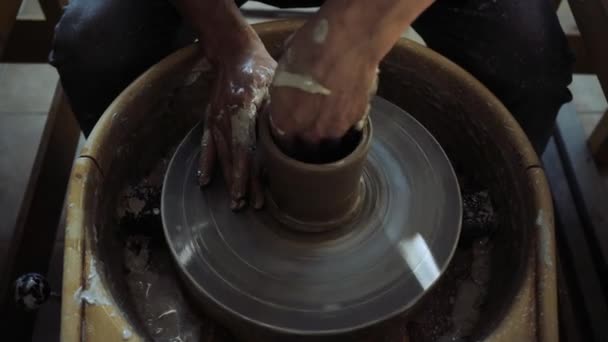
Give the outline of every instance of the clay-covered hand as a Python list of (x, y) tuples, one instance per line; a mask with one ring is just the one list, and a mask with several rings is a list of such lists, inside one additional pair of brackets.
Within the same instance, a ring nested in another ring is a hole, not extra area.
[(371, 94), (375, 93), (378, 65), (404, 31), (434, 0), (377, 0), (373, 1), (357, 0), (326, 0), (320, 9), (294, 36), (279, 63), (271, 91), (270, 113), (275, 139), (285, 149), (298, 138), (310, 143), (317, 144), (327, 138), (332, 139), (341, 138), (350, 128), (364, 123)]
[(360, 44), (329, 37), (330, 25), (325, 19), (316, 20), (310, 21), (287, 42), (287, 46), (279, 62), (270, 92), (272, 100), (269, 107), (272, 131), (276, 142), (285, 150), (289, 151), (298, 140), (311, 147), (327, 140), (332, 141), (340, 139), (352, 128), (361, 129), (366, 122), (371, 97), (375, 94), (377, 85), (378, 61), (375, 54), (361, 53)]
[(259, 208), (264, 204), (259, 181), (257, 163), (255, 157), (256, 131), (256, 121), (257, 115), (267, 103), (268, 91), (276, 65), (274, 60), (261, 45), (235, 52), (217, 62), (217, 75), (212, 92), (210, 102), (205, 114), (205, 125), (201, 145), (202, 149), (200, 158), (198, 179), (202, 187), (209, 183), (218, 160), (231, 197), (231, 208), (235, 210), (243, 208), (248, 200), (253, 207)]

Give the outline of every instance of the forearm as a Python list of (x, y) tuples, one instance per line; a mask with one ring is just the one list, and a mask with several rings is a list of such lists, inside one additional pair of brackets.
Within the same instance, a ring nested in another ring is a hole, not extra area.
[[(314, 17), (309, 20), (296, 35), (294, 39), (299, 41), (297, 45), (306, 47), (306, 52), (299, 62), (304, 65), (325, 64), (330, 65), (343, 59), (343, 56), (350, 54), (364, 56), (372, 62), (377, 64), (389, 51), (405, 30), (434, 0), (328, 0)], [(302, 51), (293, 51), (294, 55), (302, 53)]]
[(189, 25), (195, 30), (199, 37), (205, 56), (213, 61), (230, 55), (237, 51), (261, 44), (257, 35), (241, 14), (233, 0), (172, 0), (178, 11)]
[(319, 13), (318, 17), (326, 17), (329, 22), (334, 21), (336, 26), (336, 36), (341, 39), (345, 39), (359, 49), (373, 50), (378, 61), (383, 58), (401, 36), (406, 28), (411, 25), (416, 18), (434, 2), (434, 0), (377, 0), (373, 1), (361, 0), (328, 0)]
[(271, 90), (270, 115), (275, 138), (281, 147), (288, 150), (297, 138), (315, 145), (326, 139), (339, 139), (351, 128), (361, 128), (366, 122), (370, 99), (375, 95), (377, 83), (377, 72), (380, 61), (389, 51), (405, 30), (433, 1), (429, 0), (327, 0), (320, 10), (291, 39), (277, 69)]

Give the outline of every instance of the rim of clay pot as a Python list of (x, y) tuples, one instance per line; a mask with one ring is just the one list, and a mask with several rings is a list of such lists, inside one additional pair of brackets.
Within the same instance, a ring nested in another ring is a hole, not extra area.
[(367, 154), (371, 145), (372, 133), (372, 126), (371, 119), (367, 117), (367, 123), (361, 131), (362, 134), (356, 147), (343, 158), (327, 163), (309, 163), (298, 160), (287, 155), (278, 147), (273, 138), (270, 129), (270, 114), (264, 113), (260, 124), (260, 128), (264, 133), (260, 135), (260, 139), (266, 141), (265, 145), (270, 149), (266, 152), (272, 153), (277, 159), (291, 167), (312, 172), (321, 173), (331, 171), (340, 168), (346, 168), (352, 165), (360, 158), (361, 154)]

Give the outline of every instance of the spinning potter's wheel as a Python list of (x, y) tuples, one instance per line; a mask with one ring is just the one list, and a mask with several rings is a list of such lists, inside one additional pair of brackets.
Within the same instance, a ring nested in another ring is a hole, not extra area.
[(460, 231), (461, 203), (457, 179), (444, 152), (428, 131), (403, 110), (380, 98), (372, 100), (370, 116), (373, 123), (373, 137), (361, 179), (360, 203), (354, 216), (338, 228), (322, 233), (299, 232), (291, 229), (268, 210), (257, 211), (249, 210), (235, 214), (230, 209), (230, 200), (223, 182), (215, 181), (201, 192), (196, 177), (202, 128), (200, 124), (189, 133), (178, 148), (168, 168), (162, 195), (162, 216), (167, 241), (188, 288), (212, 312), (247, 322), (263, 329), (284, 334), (321, 335), (348, 332), (369, 326), (411, 308), (438, 279), (447, 266), (456, 247)]

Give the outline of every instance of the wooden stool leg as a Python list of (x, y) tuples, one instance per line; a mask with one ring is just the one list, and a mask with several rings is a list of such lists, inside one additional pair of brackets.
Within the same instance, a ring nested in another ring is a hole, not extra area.
[(590, 149), (593, 155), (596, 162), (601, 165), (608, 165), (608, 109), (602, 117), (590, 136), (588, 141)]
[(22, 2), (22, 0), (2, 0), (0, 3), (0, 57), (2, 57), (4, 51), (7, 45), (8, 40), (13, 27), (15, 23), (18, 12)]

